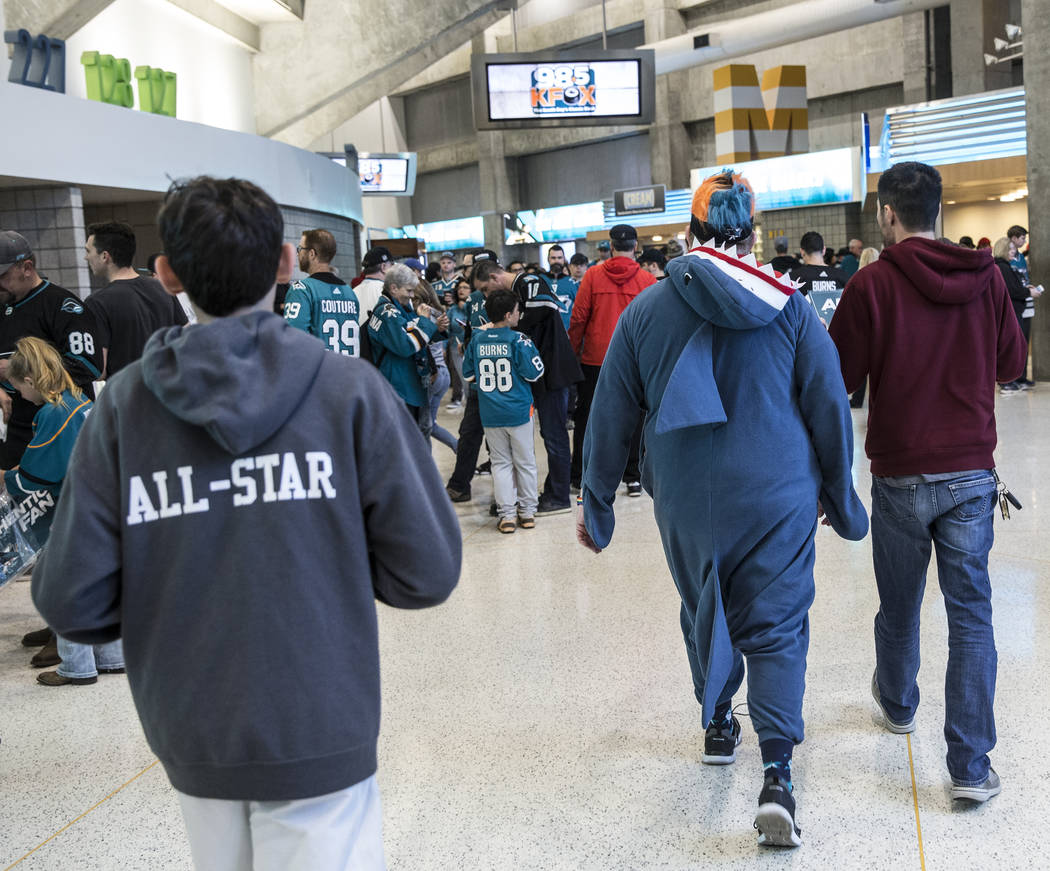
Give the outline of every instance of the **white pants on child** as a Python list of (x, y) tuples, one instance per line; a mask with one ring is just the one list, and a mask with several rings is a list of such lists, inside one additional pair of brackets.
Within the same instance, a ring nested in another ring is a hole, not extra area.
[(375, 775), (345, 790), (307, 799), (288, 801), (236, 801), (198, 798), (177, 792), (189, 838), (193, 861), (198, 871), (386, 871), (382, 842), (381, 805)]
[(514, 518), (519, 505), (521, 516), (533, 516), (537, 510), (538, 500), (538, 489), (534, 442), (534, 426), (531, 417), (528, 422), (517, 427), (486, 428), (485, 433), (490, 455), (494, 494), (500, 517)]

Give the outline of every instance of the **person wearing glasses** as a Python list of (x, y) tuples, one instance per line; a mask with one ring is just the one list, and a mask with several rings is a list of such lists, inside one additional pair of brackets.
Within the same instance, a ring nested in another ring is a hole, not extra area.
[(330, 350), (347, 356), (360, 357), (360, 304), (357, 294), (333, 272), (331, 265), (337, 250), (335, 239), (329, 231), (324, 229), (313, 229), (303, 233), (296, 251), (300, 270), (307, 273), (309, 277), (292, 282), (286, 294), (283, 313), (286, 320), (293, 326), (320, 338)]

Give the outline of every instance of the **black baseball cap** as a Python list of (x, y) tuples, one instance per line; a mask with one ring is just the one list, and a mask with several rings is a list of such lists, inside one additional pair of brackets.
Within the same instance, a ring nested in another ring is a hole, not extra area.
[(14, 231), (2, 231), (0, 235), (0, 273), (5, 272), (12, 266), (17, 263), (32, 257), (32, 250), (28, 241), (20, 234)]
[(654, 263), (658, 265), (662, 268), (666, 265), (666, 257), (662, 252), (654, 248), (646, 248), (637, 259), (638, 263)]
[(362, 263), (363, 268), (367, 270), (375, 269), (383, 263), (388, 262), (393, 262), (393, 258), (390, 251), (386, 247), (380, 246), (375, 246), (367, 251), (363, 258)]
[(619, 224), (612, 227), (609, 232), (610, 239), (615, 242), (619, 242), (636, 241), (638, 237), (636, 229), (633, 226), (625, 224)]

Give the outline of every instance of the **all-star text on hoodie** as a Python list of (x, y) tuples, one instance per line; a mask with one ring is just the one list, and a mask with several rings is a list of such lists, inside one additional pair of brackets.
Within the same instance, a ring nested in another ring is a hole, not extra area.
[(865, 447), (875, 476), (894, 476), (958, 472), (992, 468), (996, 436), (994, 409), (996, 382), (1008, 382), (1020, 376), (1028, 353), (1006, 287), (989, 251), (976, 251), (914, 236), (884, 249), (878, 260), (854, 274), (848, 283), (828, 330), (838, 350), (846, 389), (852, 393), (870, 379), (868, 434)]
[(238, 800), (290, 800), (321, 795), (351, 786), (375, 773), (380, 700), (376, 599), (394, 607), (420, 608), (440, 603), (453, 591), (460, 571), (461, 537), (457, 520), (415, 423), (379, 372), (366, 363), (326, 351), (321, 343), (270, 313), (254, 313), (154, 334), (140, 359), (112, 378), (77, 440), (48, 546), (33, 579), (33, 601), (56, 633), (80, 643), (100, 643), (123, 637), (130, 687), (147, 738), (177, 790), (194, 796)]

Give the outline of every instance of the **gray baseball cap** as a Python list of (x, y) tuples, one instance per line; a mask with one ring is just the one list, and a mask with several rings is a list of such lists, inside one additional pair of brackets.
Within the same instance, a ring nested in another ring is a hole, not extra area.
[(14, 231), (1, 231), (0, 236), (0, 272), (4, 272), (13, 265), (24, 260), (32, 257), (32, 250), (27, 240), (20, 234)]

